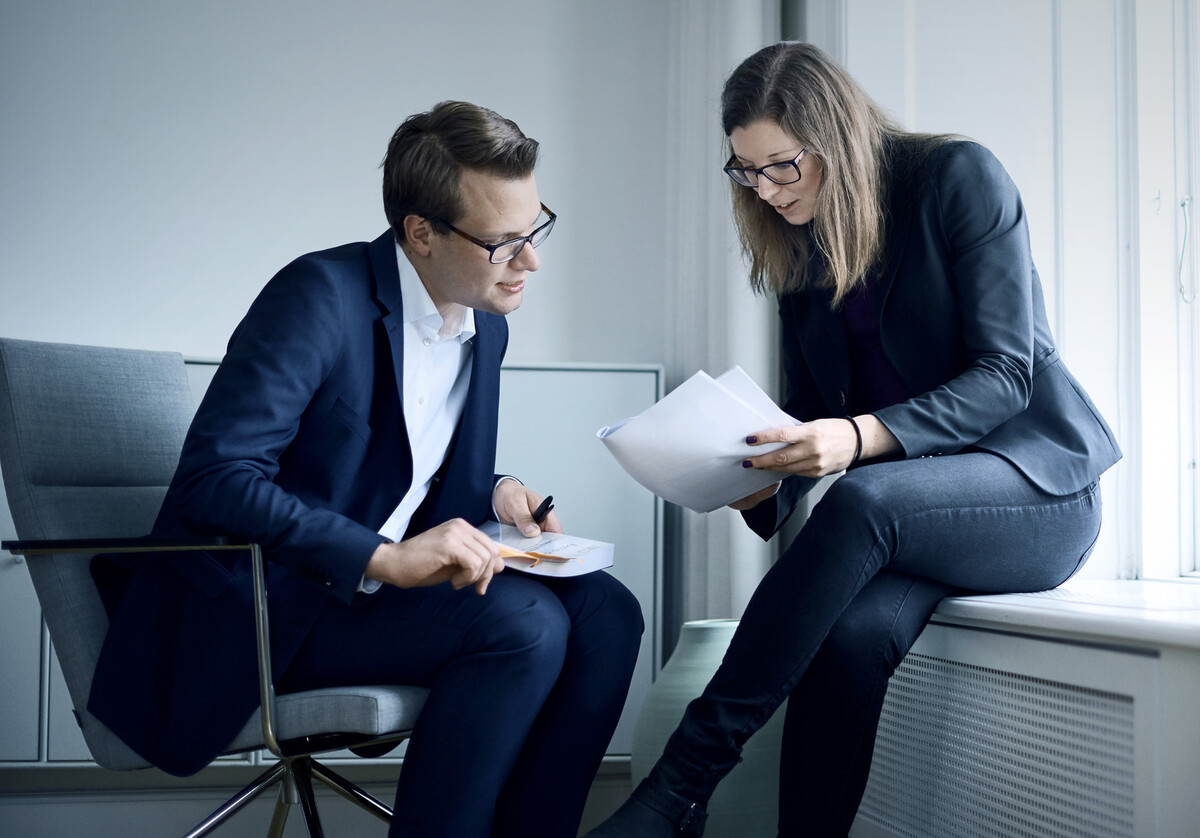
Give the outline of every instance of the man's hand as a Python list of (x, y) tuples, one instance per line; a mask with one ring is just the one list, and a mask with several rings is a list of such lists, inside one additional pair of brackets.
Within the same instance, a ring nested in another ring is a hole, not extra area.
[(506, 479), (499, 482), (494, 490), (493, 504), (501, 522), (514, 525), (527, 537), (536, 537), (541, 530), (557, 533), (563, 533), (555, 512), (551, 510), (540, 526), (533, 521), (533, 513), (544, 498), (515, 480)]
[(365, 577), (403, 588), (438, 585), (449, 580), (456, 590), (472, 584), (480, 595), (484, 594), (493, 575), (502, 571), (504, 564), (493, 541), (477, 529), (461, 519), (453, 519), (416, 536), (398, 543), (382, 543), (374, 552), (366, 568)]

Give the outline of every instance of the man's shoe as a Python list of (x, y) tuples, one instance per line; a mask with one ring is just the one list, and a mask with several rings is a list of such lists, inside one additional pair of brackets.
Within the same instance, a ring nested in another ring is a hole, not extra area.
[(698, 838), (702, 835), (707, 815), (703, 807), (644, 779), (630, 798), (614, 814), (595, 829), (586, 834), (583, 838), (675, 838), (679, 836)]

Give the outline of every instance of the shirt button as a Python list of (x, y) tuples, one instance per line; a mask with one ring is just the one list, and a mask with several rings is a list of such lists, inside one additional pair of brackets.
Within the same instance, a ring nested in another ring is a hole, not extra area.
[(429, 338), (425, 338), (422, 343), (427, 347), (431, 345), (433, 341)]
[(420, 405), (424, 405), (426, 401), (426, 397), (425, 396), (421, 396), (418, 398), (418, 402)]

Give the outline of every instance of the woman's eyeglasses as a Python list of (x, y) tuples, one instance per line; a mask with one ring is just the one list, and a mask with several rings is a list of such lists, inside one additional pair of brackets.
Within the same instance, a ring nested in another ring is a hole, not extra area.
[(736, 155), (732, 155), (723, 168), (724, 172), (737, 184), (748, 187), (757, 187), (759, 175), (779, 185), (785, 185), (801, 180), (801, 175), (799, 163), (808, 150), (804, 147), (793, 160), (780, 162), (757, 168), (740, 167), (735, 165)]

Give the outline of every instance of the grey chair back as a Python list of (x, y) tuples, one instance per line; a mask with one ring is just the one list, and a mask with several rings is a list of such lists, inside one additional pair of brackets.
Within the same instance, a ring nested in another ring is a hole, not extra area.
[[(193, 408), (183, 357), (179, 354), (0, 339), (0, 468), (19, 540), (137, 537), (148, 534), (174, 472)], [(57, 554), (28, 557), (29, 569), (82, 732), (95, 761), (108, 768), (131, 769), (148, 765), (86, 710), (94, 670), (109, 623), (89, 570), (90, 556)]]

